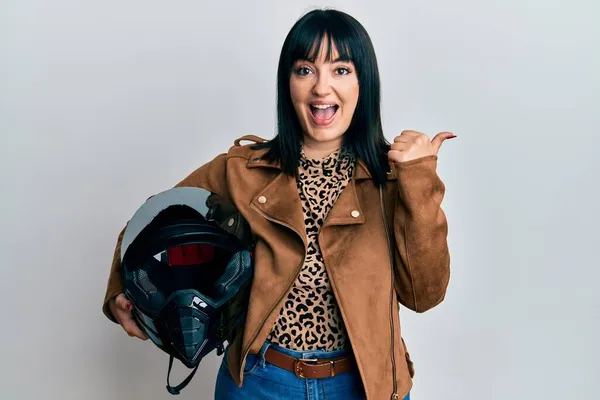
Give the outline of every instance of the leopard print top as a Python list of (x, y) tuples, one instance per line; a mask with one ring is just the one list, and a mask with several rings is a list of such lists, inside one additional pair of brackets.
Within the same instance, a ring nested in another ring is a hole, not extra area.
[(321, 227), (329, 211), (352, 177), (356, 160), (354, 154), (343, 147), (321, 160), (307, 158), (303, 150), (300, 157), (297, 185), (304, 215), (308, 245), (304, 263), (299, 274), (280, 311), (277, 319), (267, 340), (280, 346), (299, 351), (323, 350), (328, 351), (345, 348), (347, 344), (347, 335), (343, 320), (329, 281), (317, 239)]

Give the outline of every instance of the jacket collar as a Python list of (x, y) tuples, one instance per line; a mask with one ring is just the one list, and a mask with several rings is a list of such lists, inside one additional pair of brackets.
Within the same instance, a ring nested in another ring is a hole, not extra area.
[[(279, 171), (278, 175), (257, 192), (256, 196), (251, 201), (253, 207), (257, 209), (274, 222), (291, 228), (298, 233), (305, 243), (307, 241), (302, 207), (297, 188), (296, 181), (293, 177), (283, 173), (280, 163), (267, 161), (263, 157), (269, 149), (260, 149), (253, 152), (247, 162), (247, 168), (265, 168)], [(358, 194), (356, 183), (360, 180), (371, 179), (371, 175), (363, 161), (357, 158), (357, 164), (352, 178), (348, 183), (347, 187), (342, 191), (327, 216), (322, 228), (334, 225), (352, 225), (365, 223), (365, 218)], [(388, 180), (396, 179), (395, 169), (390, 166)]]
[[(247, 167), (252, 168), (262, 167), (265, 168), (274, 168), (281, 171), (282, 167), (278, 161), (268, 161), (263, 158), (268, 151), (265, 147), (264, 149), (260, 149), (253, 152), (248, 160)], [(359, 158), (357, 158), (357, 163), (352, 180), (356, 180), (373, 179), (365, 163)], [(392, 167), (392, 163), (388, 162), (388, 169), (387, 180), (396, 180), (396, 175), (395, 168)]]

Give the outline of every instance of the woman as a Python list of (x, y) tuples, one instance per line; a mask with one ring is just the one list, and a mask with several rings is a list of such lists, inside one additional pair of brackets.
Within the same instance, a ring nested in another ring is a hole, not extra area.
[[(443, 131), (431, 140), (423, 133), (403, 131), (390, 146), (383, 136), (380, 117), (380, 84), (374, 48), (364, 27), (352, 17), (336, 10), (318, 10), (308, 13), (294, 25), (283, 44), (278, 71), (278, 133), (270, 142), (252, 135), (237, 139), (232, 147), (192, 173), (176, 185), (202, 187), (233, 203), (247, 220), (255, 236), (255, 270), (245, 329), (229, 344), (217, 377), (215, 399), (297, 399), (308, 398), (375, 399), (409, 399), (414, 370), (400, 331), (398, 302), (417, 312), (424, 312), (442, 302), (449, 280), (449, 259), (446, 217), (440, 206), (445, 188), (436, 173), (437, 153), (442, 141), (455, 135)], [(146, 339), (132, 319), (119, 274), (118, 254), (123, 233), (120, 234), (103, 307), (108, 318), (121, 324), (130, 335)], [(241, 140), (252, 140), (259, 143), (242, 145)]]

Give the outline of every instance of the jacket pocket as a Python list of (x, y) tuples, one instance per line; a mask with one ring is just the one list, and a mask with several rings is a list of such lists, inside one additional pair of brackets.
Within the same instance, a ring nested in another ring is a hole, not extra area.
[(249, 354), (247, 357), (245, 366), (244, 367), (244, 376), (249, 376), (254, 374), (260, 366), (261, 360), (260, 356), (252, 354)]

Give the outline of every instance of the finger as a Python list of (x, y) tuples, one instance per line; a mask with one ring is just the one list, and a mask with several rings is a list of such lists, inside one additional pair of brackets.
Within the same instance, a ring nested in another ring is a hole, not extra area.
[(115, 299), (115, 305), (116, 305), (118, 309), (126, 311), (131, 311), (133, 307), (131, 303), (124, 294), (119, 294)]
[(444, 141), (444, 140), (456, 137), (457, 136), (450, 132), (440, 132), (432, 139), (431, 143), (436, 153), (437, 153), (439, 149)]
[(391, 150), (402, 151), (406, 150), (409, 146), (408, 142), (395, 142), (390, 145), (390, 148)]
[(136, 337), (142, 340), (147, 340), (148, 338), (146, 334), (141, 330), (134, 319), (130, 317), (130, 318), (124, 320), (123, 327), (127, 334), (132, 337)]
[(134, 336), (144, 340), (148, 339), (147, 335), (140, 329), (133, 317), (132, 312), (133, 306), (132, 304), (123, 293), (118, 295), (115, 299), (115, 310), (114, 314), (116, 319), (126, 332), (130, 336)]
[(131, 337), (137, 337), (140, 339), (144, 340), (148, 339), (147, 335), (140, 329), (135, 320), (130, 312), (122, 311), (117, 311), (118, 317), (117, 317), (121, 325), (127, 334)]
[(418, 131), (412, 130), (405, 130), (401, 132), (401, 136), (403, 135), (407, 136), (411, 136), (412, 137), (424, 135), (424, 133)]
[(403, 160), (403, 156), (402, 152), (395, 150), (390, 150), (388, 153), (388, 159), (393, 162), (398, 163), (402, 162)]
[(394, 138), (394, 143), (405, 142), (403, 143), (409, 142), (414, 140), (414, 137), (409, 135), (401, 135)]

